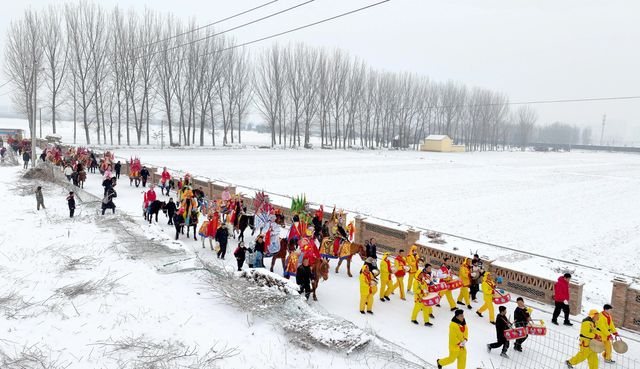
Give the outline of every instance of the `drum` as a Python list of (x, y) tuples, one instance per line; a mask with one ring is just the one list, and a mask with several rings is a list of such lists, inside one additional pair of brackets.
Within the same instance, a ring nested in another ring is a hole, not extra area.
[(504, 294), (494, 294), (493, 301), (495, 304), (499, 305), (508, 303), (510, 300), (510, 294), (508, 293)]
[(509, 329), (504, 331), (505, 338), (508, 340), (512, 340), (526, 337), (527, 335), (527, 330), (523, 327), (516, 327), (518, 328)]
[(628, 345), (624, 341), (617, 339), (619, 340), (614, 341), (612, 345), (614, 350), (618, 353), (620, 354), (624, 354), (625, 353), (628, 351)]
[(545, 336), (547, 331), (547, 327), (540, 325), (530, 325), (526, 327), (527, 329), (527, 333), (530, 335)]
[(432, 284), (434, 285), (429, 285), (428, 290), (428, 291), (432, 293), (436, 293), (447, 289), (447, 283), (445, 282), (439, 282), (437, 283)]
[(462, 281), (457, 277), (453, 277), (455, 278), (451, 280), (446, 282), (447, 284), (447, 289), (449, 290), (453, 290), (458, 289), (462, 287)]
[(591, 350), (597, 354), (599, 354), (605, 351), (605, 347), (603, 342), (595, 339), (592, 339), (590, 342), (589, 347)]
[(440, 303), (440, 297), (438, 293), (433, 293), (433, 292), (428, 294), (425, 298), (421, 300), (422, 304), (426, 306), (434, 306)]

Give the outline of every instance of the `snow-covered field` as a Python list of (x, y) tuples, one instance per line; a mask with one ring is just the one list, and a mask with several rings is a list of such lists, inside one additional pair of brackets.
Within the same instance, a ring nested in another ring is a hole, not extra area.
[[(222, 264), (200, 242), (182, 238), (178, 243), (171, 240), (174, 230), (161, 214), (159, 223), (147, 225), (140, 215), (141, 189), (127, 186), (126, 181), (117, 187), (118, 193), (116, 215), (98, 216), (94, 197), (82, 193), (75, 219), (67, 218), (65, 191), (57, 185), (45, 184), (46, 211), (35, 212), (35, 199), (30, 191), (38, 183), (18, 181), (19, 169), (2, 167), (0, 171), (0, 202), (12, 205), (12, 211), (2, 212), (3, 231), (0, 243), (0, 270), (4, 283), (0, 291), (0, 297), (15, 292), (13, 300), (29, 302), (19, 312), (2, 307), (0, 350), (17, 355), (25, 347), (75, 368), (136, 368), (134, 358), (151, 352), (131, 350), (128, 339), (144, 337), (143, 343), (184, 349), (196, 348), (198, 353), (181, 359), (183, 364), (205, 359), (210, 347), (234, 349), (235, 356), (216, 361), (220, 367), (233, 368), (326, 368), (427, 367), (446, 354), (446, 337), (450, 315), (447, 305), (435, 310), (434, 327), (415, 326), (408, 321), (413, 304), (411, 295), (403, 302), (394, 294), (391, 302), (381, 303), (376, 299), (374, 305), (375, 316), (358, 313), (358, 279), (332, 273), (328, 281), (322, 282), (318, 291), (319, 302), (299, 305), (305, 314), (330, 317), (348, 330), (318, 329), (316, 335), (321, 339), (333, 339), (360, 331), (373, 337), (368, 350), (347, 355), (327, 348), (299, 346), (281, 327), (291, 322), (277, 322), (247, 311), (247, 307), (230, 304), (200, 270), (170, 273), (197, 267), (193, 260), (196, 255), (219, 267), (236, 264), (230, 254), (236, 245), (235, 239), (230, 241), (226, 262)], [(494, 327), (469, 311), (467, 316), (470, 332), (468, 368), (556, 368), (577, 349), (578, 327), (551, 327), (554, 333), (549, 337), (558, 348), (554, 352), (546, 348), (550, 341), (534, 337), (527, 341), (523, 355), (510, 351), (511, 360), (503, 360), (485, 351), (485, 344), (495, 339)], [(65, 294), (75, 283), (97, 282), (96, 290), (74, 296)], [(640, 352), (636, 335), (624, 333), (632, 347), (626, 359), (639, 358)], [(98, 175), (90, 175), (85, 190), (98, 195), (102, 193)], [(549, 321), (548, 306), (532, 303), (536, 318)], [(623, 357), (617, 356), (619, 364), (610, 368), (634, 368), (623, 363)], [(132, 234), (140, 243), (139, 248), (130, 243)], [(358, 270), (362, 261), (357, 260), (352, 270)], [(282, 272), (278, 263), (275, 272)]]
[[(610, 299), (611, 279), (616, 274), (639, 277), (640, 261), (636, 256), (640, 241), (640, 193), (637, 189), (640, 181), (640, 157), (636, 154), (592, 152), (549, 153), (527, 152), (427, 153), (411, 151), (356, 151), (259, 149), (254, 146), (242, 149), (203, 149), (195, 147), (181, 150), (129, 147), (115, 149), (116, 155), (125, 158), (137, 155), (146, 163), (177, 169), (239, 185), (239, 191), (251, 194), (255, 188), (289, 196), (305, 193), (310, 201), (330, 207), (336, 205), (349, 211), (425, 229), (431, 229), (510, 248), (493, 247), (453, 237), (448, 237), (448, 247), (477, 251), (503, 264), (553, 279), (563, 270), (574, 271), (578, 280), (585, 283), (585, 308), (601, 305)], [(269, 135), (247, 132), (244, 139), (249, 145), (267, 145)], [(70, 123), (59, 125), (64, 142), (70, 142)], [(25, 122), (5, 119), (0, 124), (15, 126)], [(535, 257), (530, 254), (543, 255), (557, 260)]]

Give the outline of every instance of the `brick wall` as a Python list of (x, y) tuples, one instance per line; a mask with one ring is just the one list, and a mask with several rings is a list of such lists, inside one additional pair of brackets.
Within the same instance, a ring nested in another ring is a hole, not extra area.
[[(484, 267), (495, 276), (500, 276), (504, 279), (501, 287), (512, 294), (512, 300), (520, 296), (548, 304), (553, 304), (554, 287), (556, 280), (536, 276), (501, 266), (495, 265), (494, 261), (488, 260), (483, 260)], [(467, 256), (444, 250), (420, 243), (416, 243), (420, 255), (425, 257), (426, 261), (432, 265), (439, 266), (443, 263), (444, 259), (448, 257), (451, 268), (455, 271), (459, 271), (459, 267)], [(583, 284), (571, 282), (570, 287), (570, 294), (571, 314), (576, 315), (581, 312), (581, 308)]]
[(612, 281), (613, 283), (611, 302), (613, 308), (612, 313), (614, 321), (619, 327), (623, 327), (640, 333), (640, 289), (636, 288), (632, 288), (629, 282), (622, 278), (617, 278)]
[(373, 223), (367, 222), (365, 218), (356, 217), (355, 226), (356, 224), (356, 232), (354, 236), (354, 242), (358, 244), (363, 244), (368, 239), (375, 238), (378, 251), (396, 253), (401, 249), (407, 250), (412, 245), (419, 239), (419, 232), (412, 229), (404, 230), (385, 226)]

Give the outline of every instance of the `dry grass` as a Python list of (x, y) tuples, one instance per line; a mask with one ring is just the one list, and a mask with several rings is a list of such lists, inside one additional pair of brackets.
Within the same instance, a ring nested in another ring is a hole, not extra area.
[(237, 355), (240, 351), (235, 348), (219, 347), (215, 345), (201, 355), (199, 347), (186, 345), (184, 342), (172, 340), (154, 341), (142, 335), (126, 337), (115, 340), (97, 342), (92, 344), (102, 349), (104, 357), (115, 361), (119, 369), (214, 369), (221, 360)]
[(71, 364), (60, 359), (61, 354), (57, 352), (54, 352), (48, 348), (42, 349), (35, 345), (23, 347), (20, 351), (16, 350), (13, 354), (0, 350), (0, 368), (5, 369), (63, 369), (68, 368)]

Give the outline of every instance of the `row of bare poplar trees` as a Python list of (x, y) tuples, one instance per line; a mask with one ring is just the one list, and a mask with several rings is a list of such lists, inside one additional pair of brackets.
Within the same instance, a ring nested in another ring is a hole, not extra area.
[(437, 83), (416, 74), (377, 71), (342, 50), (327, 51), (300, 44), (284, 46), (274, 45), (254, 54), (235, 44), (233, 38), (223, 31), (215, 33), (212, 28), (198, 29), (193, 21), (187, 23), (147, 10), (141, 15), (116, 8), (108, 12), (95, 3), (80, 2), (49, 7), (39, 12), (29, 10), (9, 27), (6, 46), (6, 71), (13, 84), (15, 104), (32, 120), (36, 101), (49, 109), (54, 133), (59, 112), (73, 113), (74, 141), (77, 135), (76, 122), (80, 122), (87, 143), (136, 144), (150, 144), (150, 122), (161, 119), (167, 127), (169, 144), (187, 145), (216, 143), (216, 130), (221, 130), (222, 144), (241, 142), (243, 126), (250, 115), (260, 119), (270, 128), (272, 145), (310, 147), (311, 135), (319, 135), (323, 146), (336, 148), (359, 147), (416, 147), (429, 134), (446, 134), (473, 150), (491, 150), (515, 145), (525, 146), (531, 138), (538, 115), (527, 105), (510, 112), (507, 95), (479, 88), (471, 88), (456, 82)]

